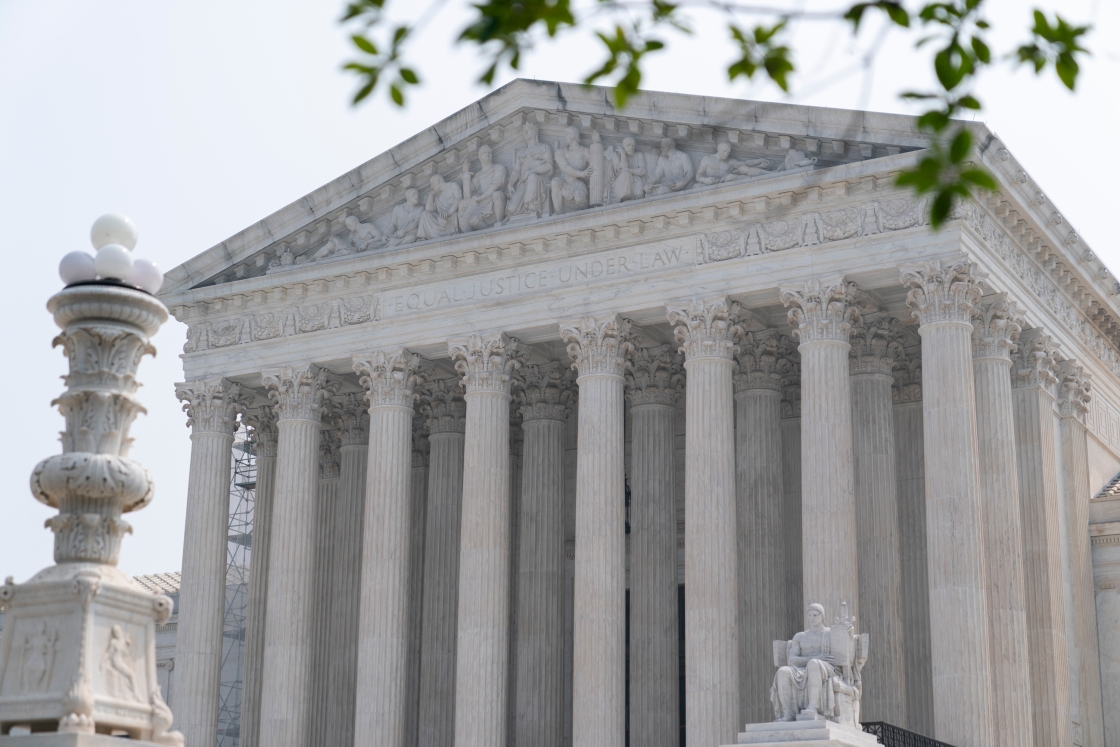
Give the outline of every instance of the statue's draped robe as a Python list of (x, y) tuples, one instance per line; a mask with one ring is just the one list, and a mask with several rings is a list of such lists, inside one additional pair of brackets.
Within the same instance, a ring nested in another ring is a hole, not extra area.
[(646, 186), (646, 193), (653, 195), (662, 195), (678, 189), (677, 184), (683, 182), (681, 189), (687, 187), (693, 176), (693, 167), (688, 154), (675, 150), (671, 156), (658, 156), (655, 177), (652, 184)]
[(418, 239), (432, 239), (459, 233), (458, 210), (462, 195), (462, 191), (459, 185), (453, 182), (445, 182), (442, 189), (437, 193), (433, 193), (433, 210), (425, 209), (420, 218), (417, 235)]
[[(587, 184), (581, 179), (565, 172), (561, 167), (559, 177), (561, 183), (560, 192), (563, 199), (563, 205), (553, 205), (555, 210), (560, 211), (564, 208), (579, 209), (586, 208), (589, 203), (589, 193)], [(581, 147), (573, 149), (569, 148), (558, 152), (557, 157), (557, 164), (562, 159), (570, 169), (579, 172), (586, 170), (590, 162), (590, 157), (588, 148)]]
[(390, 247), (410, 243), (416, 240), (420, 219), (424, 211), (423, 207), (419, 205), (413, 206), (405, 202), (394, 207), (390, 215), (389, 228), (385, 231), (388, 238), (386, 245)]
[(497, 163), (483, 168), (471, 177), (471, 194), (477, 196), (490, 194), (476, 201), (472, 198), (464, 199), (459, 205), (459, 219), (460, 227), (464, 230), (479, 228), (490, 223), (490, 219), (496, 217), (493, 190), (502, 188), (505, 184), (507, 173), (505, 166)]
[[(836, 707), (835, 693), (830, 685), (830, 680), (839, 674), (836, 667), (815, 657), (829, 654), (831, 642), (829, 627), (819, 631), (806, 631), (797, 634), (794, 639), (800, 646), (800, 656), (810, 660), (805, 667), (790, 665), (779, 667), (771, 691), (771, 697), (776, 719), (780, 720), (785, 716), (784, 699), (791, 696), (795, 706), (792, 710), (795, 715), (811, 705), (823, 716), (831, 715)], [(818, 667), (815, 671), (820, 678), (820, 697), (817, 703), (809, 703), (809, 689), (810, 673), (808, 665), (812, 661), (816, 661)]]
[(510, 182), (510, 194), (506, 209), (509, 216), (528, 214), (539, 216), (548, 214), (550, 178), (553, 172), (552, 152), (548, 145), (538, 143), (527, 147), (516, 156), (516, 163)]
[(639, 199), (645, 196), (645, 179), (649, 171), (648, 166), (649, 158), (646, 153), (637, 150), (632, 154), (627, 154), (622, 150), (613, 153), (610, 166), (610, 203), (617, 203), (628, 200)]

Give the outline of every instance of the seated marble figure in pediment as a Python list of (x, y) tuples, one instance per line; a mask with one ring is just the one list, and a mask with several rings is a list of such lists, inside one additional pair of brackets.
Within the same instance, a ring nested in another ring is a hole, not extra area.
[(827, 720), (859, 728), (862, 688), (861, 671), (868, 655), (869, 635), (856, 633), (854, 618), (848, 617), (845, 603), (841, 617), (830, 628), (824, 625), (825, 611), (822, 605), (815, 603), (808, 605), (807, 615), (809, 626), (807, 630), (797, 633), (791, 641), (774, 641), (774, 664), (778, 667), (771, 690), (771, 700), (776, 721), (813, 720)]

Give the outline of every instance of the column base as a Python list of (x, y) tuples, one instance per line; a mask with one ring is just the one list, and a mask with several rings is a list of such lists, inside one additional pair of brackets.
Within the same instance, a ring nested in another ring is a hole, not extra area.
[(776, 722), (748, 724), (738, 736), (736, 745), (755, 745), (759, 747), (769, 747), (774, 744), (784, 747), (875, 747), (879, 745), (876, 737), (854, 727), (825, 720)]
[(41, 733), (28, 735), (10, 736), (0, 736), (0, 747), (120, 747), (126, 741), (132, 747), (157, 747), (155, 743), (135, 740), (127, 740), (100, 734), (78, 733)]

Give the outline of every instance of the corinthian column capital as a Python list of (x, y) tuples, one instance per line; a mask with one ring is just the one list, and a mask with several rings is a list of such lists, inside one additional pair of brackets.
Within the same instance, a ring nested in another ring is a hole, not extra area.
[(635, 348), (629, 338), (629, 322), (617, 316), (613, 316), (597, 322), (593, 317), (585, 317), (581, 319), (561, 324), (560, 333), (562, 339), (568, 343), (567, 351), (575, 366), (580, 377), (598, 374), (622, 377), (625, 369), (625, 355)]
[(426, 421), (428, 433), (432, 435), (443, 433), (465, 433), (465, 402), (462, 395), (462, 388), (459, 381), (452, 379), (436, 379), (426, 382), (421, 388), (419, 396), (421, 405), (420, 410)]
[(885, 316), (880, 316), (874, 319), (862, 318), (853, 324), (850, 341), (849, 366), (850, 375), (867, 374), (873, 373), (891, 375), (897, 360), (903, 355), (902, 334), (898, 320)]
[(859, 310), (852, 305), (848, 286), (841, 275), (830, 278), (805, 280), (802, 284), (780, 288), (780, 301), (789, 308), (788, 323), (794, 327), (793, 334), (799, 338), (802, 344), (824, 341), (848, 342), (852, 323), (860, 318)]
[(779, 351), (780, 336), (776, 330), (767, 329), (746, 333), (741, 340), (737, 357), (738, 370), (734, 376), (734, 387), (736, 392), (761, 389), (766, 389), (781, 392), (784, 375), (793, 365), (789, 358), (781, 355)]
[(1073, 417), (1084, 423), (1091, 397), (1091, 378), (1075, 360), (1068, 359), (1060, 363), (1059, 368), (1058, 400), (1061, 417)]
[(340, 451), (341, 443), (340, 433), (335, 430), (323, 430), (320, 434), (318, 467), (320, 480), (333, 479), (340, 477), (341, 455)]
[(491, 392), (509, 395), (511, 376), (522, 364), (518, 342), (501, 332), (484, 335), (477, 334), (468, 336), (465, 340), (449, 342), (449, 352), (457, 370), (463, 377), (464, 388), (467, 394), (478, 392)]
[(276, 457), (278, 434), (276, 407), (271, 405), (262, 405), (248, 410), (242, 416), (242, 420), (248, 427), (257, 458)]
[(627, 361), (625, 378), (626, 382), (626, 397), (631, 406), (654, 404), (674, 406), (677, 402), (685, 383), (685, 379), (679, 354), (674, 353), (668, 344), (634, 349)]
[(238, 415), (244, 413), (245, 409), (253, 400), (252, 393), (243, 393), (240, 385), (223, 378), (215, 378), (176, 384), (176, 397), (184, 403), (182, 409), (187, 415), (187, 425), (196, 433), (217, 433), (232, 435), (236, 429)]
[(336, 400), (331, 419), (331, 424), (339, 431), (340, 447), (368, 445), (369, 439), (369, 413), (362, 396), (357, 393), (344, 393)]
[(1021, 332), (1016, 350), (1012, 357), (1011, 379), (1013, 388), (1040, 387), (1054, 398), (1057, 394), (1058, 372), (1058, 362), (1060, 358), (1057, 343), (1039, 327)]
[(687, 362), (696, 358), (718, 358), (731, 360), (738, 351), (734, 341), (742, 334), (742, 327), (734, 321), (739, 312), (739, 304), (730, 304), (725, 297), (707, 300), (692, 299), (686, 308), (669, 308), (667, 316), (670, 324), (674, 326), (674, 335)]
[(938, 260), (926, 263), (920, 267), (902, 270), (900, 279), (903, 285), (911, 288), (907, 298), (907, 304), (922, 325), (951, 322), (968, 324), (977, 311), (977, 304), (987, 288), (986, 275), (978, 270), (976, 265), (965, 258), (961, 258), (948, 263)]
[(324, 400), (332, 390), (337, 388), (337, 383), (330, 380), (328, 371), (312, 363), (293, 366), (287, 365), (270, 371), (262, 372), (262, 381), (268, 389), (268, 396), (276, 406), (278, 421), (293, 420), (306, 420), (319, 423)]
[(419, 380), (418, 373), (421, 361), (419, 356), (402, 348), (391, 350), (379, 350), (353, 355), (353, 368), (359, 375), (360, 384), (367, 390), (366, 398), (371, 408), (390, 406), (402, 407), (412, 409), (414, 401), (414, 390)]
[(1016, 343), (1021, 333), (1023, 322), (1014, 303), (1002, 295), (989, 302), (980, 304), (977, 317), (973, 322), (973, 358), (995, 358), (1011, 363), (1011, 352), (1016, 349)]
[(574, 378), (569, 368), (562, 367), (560, 363), (554, 361), (543, 365), (530, 364), (523, 367), (515, 376), (518, 387), (516, 399), (520, 406), (520, 413), (523, 421), (540, 420), (555, 420), (566, 421), (575, 400)]

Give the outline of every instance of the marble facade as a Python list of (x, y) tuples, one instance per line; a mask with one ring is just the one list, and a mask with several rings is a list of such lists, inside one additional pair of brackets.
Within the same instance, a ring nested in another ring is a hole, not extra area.
[[(800, 730), (741, 728), (771, 719), (772, 643), (805, 628), (807, 603), (854, 619), (872, 647), (860, 684), (861, 720), (893, 722), (958, 746), (1105, 745), (1105, 716), (1120, 705), (1098, 663), (1117, 660), (1118, 632), (1096, 639), (1101, 596), (1090, 593), (1099, 539), (1089, 536), (1094, 476), (1120, 470), (1120, 448), (1086, 400), (1120, 404), (1120, 285), (991, 132), (975, 124), (980, 159), (996, 175), (1001, 190), (960, 206), (940, 232), (925, 225), (926, 205), (892, 183), (929, 143), (909, 117), (646, 92), (618, 113), (598, 88), (518, 80), (171, 271), (160, 297), (188, 329), (181, 398), (237, 390), (268, 470), (266, 553), (257, 553), (247, 649), (259, 664), (246, 672), (245, 746), (360, 745), (620, 747), (624, 744), (679, 745), (676, 710), (683, 694), (688, 744), (708, 747)], [(208, 747), (212, 611), (200, 602), (181, 613), (182, 676), (176, 713), (191, 747)], [(232, 421), (220, 431), (196, 431), (184, 579), (218, 572), (202, 548), (214, 532), (222, 459), (202, 447), (231, 437)], [(311, 572), (325, 542), (351, 575), (324, 578)], [(323, 621), (317, 586), (357, 601)], [(321, 460), (334, 466), (337, 489), (322, 491)], [(830, 740), (848, 727), (803, 727)], [(676, 590), (685, 587), (682, 636)]]

